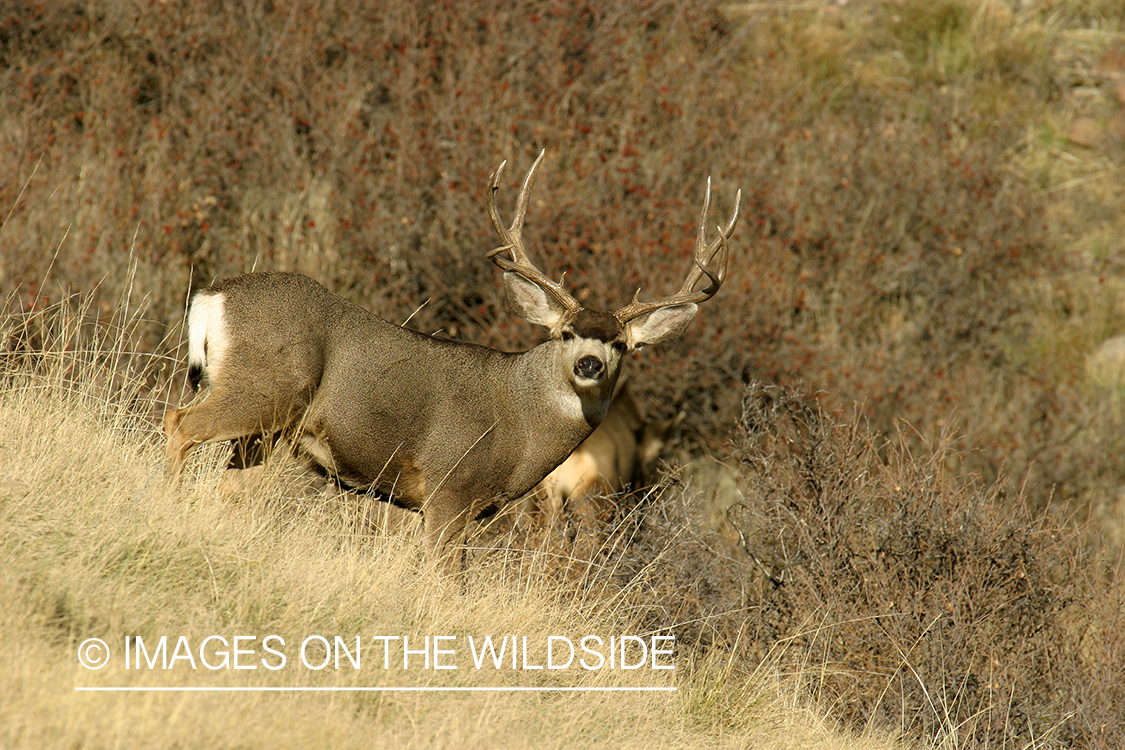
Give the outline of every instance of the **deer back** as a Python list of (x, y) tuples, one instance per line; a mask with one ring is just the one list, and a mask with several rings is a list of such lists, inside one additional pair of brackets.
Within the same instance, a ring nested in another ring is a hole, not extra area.
[(263, 273), (230, 278), (197, 295), (194, 305), (214, 316), (214, 307), (222, 313), (211, 321), (216, 331), (207, 341), (206, 379), (214, 391), (241, 394), (242, 405), (269, 404), (254, 411), (264, 433), (295, 429), (300, 451), (353, 487), (383, 491), (407, 507), (418, 508), (439, 486), (448, 493), (467, 492), (502, 499), (522, 494), (559, 463), (599, 422), (606, 406), (582, 402), (559, 372), (560, 342), (549, 341), (527, 352), (513, 354), (465, 343), (439, 339), (389, 323), (297, 274)]

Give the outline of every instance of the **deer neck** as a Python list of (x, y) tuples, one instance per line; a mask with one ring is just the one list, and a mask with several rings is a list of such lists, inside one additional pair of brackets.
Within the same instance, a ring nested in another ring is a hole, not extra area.
[(600, 423), (606, 414), (616, 383), (618, 372), (614, 371), (592, 386), (583, 387), (577, 384), (569, 362), (564, 361), (562, 347), (559, 341), (550, 340), (520, 355), (512, 377), (511, 390), (513, 403), (527, 406), (520, 411), (525, 415), (530, 427), (542, 433), (555, 433), (567, 443), (574, 441), (566, 450), (567, 454)]

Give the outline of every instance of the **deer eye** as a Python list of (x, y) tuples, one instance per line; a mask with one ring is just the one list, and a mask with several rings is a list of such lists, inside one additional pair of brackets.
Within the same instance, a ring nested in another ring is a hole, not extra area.
[(574, 334), (569, 331), (563, 331), (561, 335), (561, 341), (569, 341), (574, 339)]
[(612, 345), (613, 349), (620, 354), (624, 354), (627, 349), (627, 345), (623, 342), (617, 341)]

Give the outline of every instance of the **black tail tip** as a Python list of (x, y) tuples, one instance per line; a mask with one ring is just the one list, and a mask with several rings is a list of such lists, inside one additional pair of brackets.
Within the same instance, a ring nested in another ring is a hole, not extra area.
[(198, 391), (203, 377), (203, 367), (199, 365), (193, 364), (189, 366), (188, 373), (188, 381), (193, 391)]

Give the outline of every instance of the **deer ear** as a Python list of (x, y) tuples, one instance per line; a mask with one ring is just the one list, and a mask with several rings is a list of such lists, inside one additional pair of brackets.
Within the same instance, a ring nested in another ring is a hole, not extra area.
[(503, 277), (508, 305), (522, 318), (531, 323), (544, 326), (554, 332), (561, 324), (567, 311), (555, 298), (533, 282), (514, 272), (505, 272)]
[(625, 325), (627, 340), (630, 349), (635, 349), (645, 345), (660, 343), (680, 335), (692, 321), (698, 309), (696, 303), (686, 303), (669, 307), (660, 308), (630, 321)]

